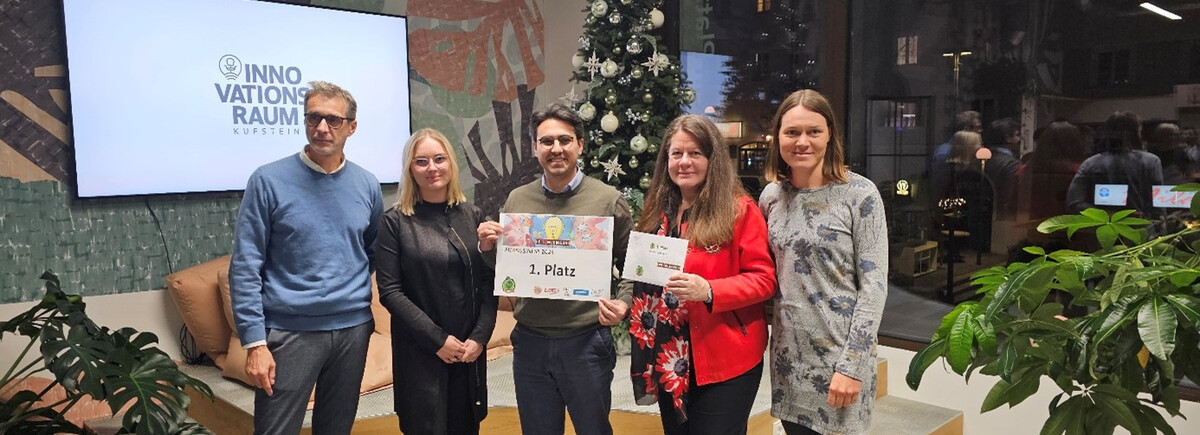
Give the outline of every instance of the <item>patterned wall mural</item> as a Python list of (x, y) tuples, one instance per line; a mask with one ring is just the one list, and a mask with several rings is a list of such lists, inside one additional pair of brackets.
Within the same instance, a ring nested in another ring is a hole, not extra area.
[[(76, 200), (75, 196), (61, 2), (41, 0), (0, 0), (0, 304), (31, 300), (41, 296), (39, 276), (47, 268), (59, 273), (66, 289), (89, 295), (143, 291), (162, 287), (165, 274), (229, 252), (240, 192)], [(463, 185), (475, 202), (493, 216), (509, 190), (534, 179), (538, 165), (522, 138), (534, 106), (535, 88), (544, 81), (542, 15), (537, 0), (315, 0), (286, 2), (409, 16), (413, 128), (433, 127), (460, 141), (455, 147), (463, 167)], [(129, 114), (129, 128), (137, 129), (137, 114)]]

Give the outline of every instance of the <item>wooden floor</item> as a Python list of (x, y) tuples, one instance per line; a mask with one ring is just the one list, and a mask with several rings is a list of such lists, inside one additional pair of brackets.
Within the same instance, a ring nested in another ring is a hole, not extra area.
[[(211, 402), (201, 398), (194, 391), (188, 390), (192, 397), (192, 405), (189, 411), (190, 416), (218, 435), (232, 435), (251, 434), (253, 427), (252, 416), (219, 399)], [(634, 435), (663, 433), (658, 415), (613, 411), (610, 416), (614, 434), (629, 434)], [(481, 433), (488, 435), (521, 435), (518, 413), (515, 408), (491, 408), (481, 427)], [(352, 434), (359, 435), (394, 435), (399, 433), (397, 416), (392, 416), (356, 421)], [(775, 420), (767, 411), (750, 419), (748, 423), (749, 435), (770, 435)], [(566, 434), (572, 435), (576, 433), (567, 417)], [(301, 435), (312, 435), (311, 429), (303, 429)]]

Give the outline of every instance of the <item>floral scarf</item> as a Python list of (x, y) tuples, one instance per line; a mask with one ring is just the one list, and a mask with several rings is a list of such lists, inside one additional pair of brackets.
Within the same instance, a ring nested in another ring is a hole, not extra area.
[[(660, 395), (671, 397), (678, 421), (682, 423), (687, 421), (688, 390), (692, 376), (690, 335), (687, 323), (688, 313), (687, 305), (660, 286), (637, 282), (634, 286), (633, 301), (631, 311), (630, 333), (633, 339), (631, 350), (631, 375), (636, 403), (649, 406), (658, 402)], [(664, 218), (664, 225), (659, 228), (658, 234), (679, 237), (679, 230), (670, 226)]]

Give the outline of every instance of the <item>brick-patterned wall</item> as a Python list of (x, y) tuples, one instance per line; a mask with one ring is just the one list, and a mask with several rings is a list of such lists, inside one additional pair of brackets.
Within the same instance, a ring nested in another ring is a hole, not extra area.
[[(0, 303), (35, 300), (42, 294), (39, 274), (49, 268), (58, 273), (66, 289), (88, 295), (133, 292), (161, 288), (171, 265), (178, 270), (229, 252), (240, 192), (76, 200), (73, 191), (73, 158), (71, 154), (61, 2), (38, 0), (0, 0), (0, 152), (1, 157), (26, 161), (0, 163)], [(410, 51), (420, 51), (414, 44), (436, 44), (438, 49), (420, 61), (424, 71), (412, 70), (413, 128), (435, 127), (456, 141), (461, 164), (464, 190), (484, 209), (494, 211), (511, 188), (533, 179), (538, 168), (525, 148), (524, 132), (534, 105), (536, 88), (544, 79), (541, 4), (557, 4), (535, 0), (287, 0), (283, 3), (301, 3), (409, 16), (410, 39)], [(580, 5), (566, 2), (555, 6), (575, 11)], [(474, 196), (476, 186), (497, 190)], [(137, 128), (136, 114), (131, 114), (130, 128)], [(159, 218), (162, 233), (151, 216), (150, 209)]]

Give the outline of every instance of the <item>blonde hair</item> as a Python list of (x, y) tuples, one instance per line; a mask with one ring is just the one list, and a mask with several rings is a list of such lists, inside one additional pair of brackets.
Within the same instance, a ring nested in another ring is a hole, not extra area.
[(949, 141), (951, 148), (946, 163), (969, 164), (973, 161), (976, 152), (982, 145), (982, 138), (980, 134), (972, 131), (962, 130), (954, 133)]
[[(722, 135), (712, 121), (702, 115), (684, 115), (672, 120), (663, 135), (664, 141), (658, 152), (641, 215), (636, 226), (638, 231), (653, 233), (662, 225), (662, 215), (675, 212), (682, 202), (682, 195), (679, 188), (668, 176), (668, 163), (672, 138), (676, 133), (683, 132), (695, 138), (708, 162), (704, 181), (691, 208), (687, 231), (682, 237), (688, 239), (691, 245), (702, 247), (722, 244), (732, 240), (734, 226), (741, 210), (738, 198), (747, 195), (737, 177), (733, 162), (725, 147)], [(672, 226), (679, 226), (680, 222), (672, 222)]]
[(790, 179), (791, 169), (782, 159), (779, 142), (780, 138), (782, 118), (788, 111), (801, 106), (824, 117), (828, 128), (829, 140), (823, 160), (822, 174), (825, 178), (838, 183), (846, 183), (848, 168), (844, 163), (845, 153), (841, 127), (837, 122), (833, 109), (827, 98), (815, 90), (803, 89), (792, 93), (781, 102), (773, 121), (773, 135), (769, 145), (764, 177), (771, 182), (786, 181)]
[(426, 138), (433, 139), (442, 145), (446, 157), (449, 164), (447, 192), (448, 204), (453, 206), (466, 202), (466, 198), (461, 189), (458, 175), (459, 171), (454, 151), (445, 135), (435, 129), (425, 128), (415, 131), (406, 144), (405, 156), (403, 161), (404, 175), (404, 182), (401, 187), (399, 198), (395, 205), (404, 216), (412, 216), (415, 204), (420, 201), (419, 190), (415, 178), (412, 174), (412, 165), (416, 152), (416, 145)]

